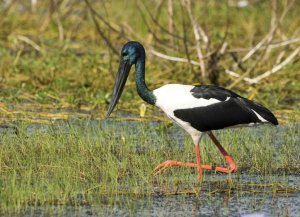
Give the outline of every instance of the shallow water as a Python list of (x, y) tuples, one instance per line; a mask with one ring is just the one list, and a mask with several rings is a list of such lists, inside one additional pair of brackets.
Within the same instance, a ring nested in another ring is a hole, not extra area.
[[(229, 199), (227, 194), (222, 193), (211, 196), (204, 195), (199, 197), (193, 196), (183, 196), (177, 195), (165, 197), (153, 197), (151, 202), (147, 202), (143, 199), (135, 200), (137, 209), (133, 214), (136, 216), (207, 216), (237, 216), (254, 213), (262, 213), (272, 216), (284, 216), (287, 214), (292, 214), (288, 216), (297, 216), (300, 212), (300, 202), (299, 195), (283, 195), (275, 197), (271, 195), (250, 195), (252, 194), (242, 196), (236, 195), (231, 195)], [(121, 204), (114, 207), (110, 207), (104, 206), (103, 209), (104, 213), (111, 214), (114, 216), (123, 216), (131, 213)]]
[[(280, 173), (273, 175), (266, 176), (243, 173), (231, 175), (230, 180), (237, 180), (241, 189), (226, 189), (222, 190), (222, 183), (228, 181), (228, 176), (219, 174), (210, 173), (206, 174), (199, 195), (192, 193), (183, 191), (170, 195), (163, 194), (161, 189), (157, 186), (153, 195), (143, 197), (118, 195), (119, 196), (102, 196), (96, 195), (92, 196), (92, 205), (64, 206), (46, 206), (30, 207), (24, 212), (15, 214), (15, 216), (34, 216), (38, 217), (43, 216), (242, 216), (246, 217), (253, 216), (300, 216), (300, 174), (294, 173), (289, 174), (285, 173)], [(181, 147), (187, 137), (185, 132), (175, 125), (173, 126), (165, 126), (158, 122), (147, 123), (133, 122), (117, 122), (109, 120), (103, 121), (94, 121), (70, 120), (69, 123), (63, 122), (57, 125), (45, 125), (37, 124), (26, 126), (26, 132), (28, 136), (38, 131), (50, 131), (54, 132), (58, 129), (68, 134), (70, 127), (99, 127), (116, 132), (118, 127), (126, 127), (130, 132), (130, 136), (134, 138), (139, 139), (136, 135), (146, 131), (155, 137), (158, 134), (163, 132), (170, 141)], [(272, 139), (276, 149), (280, 150), (287, 139), (286, 133), (291, 128), (287, 126), (269, 128), (269, 132), (273, 135)], [(0, 128), (0, 133), (17, 133), (17, 128), (11, 124)], [(263, 137), (266, 131), (263, 127), (251, 129), (251, 132), (258, 137)], [(278, 185), (285, 186), (282, 191), (277, 191), (269, 185), (274, 182)], [(159, 142), (153, 139), (152, 144), (154, 149), (159, 146)], [(297, 136), (295, 143), (300, 144), (300, 136)], [(93, 136), (99, 139), (99, 135), (96, 130)], [(299, 132), (300, 126), (299, 124), (293, 127)], [(83, 196), (78, 195), (78, 205)], [(195, 178), (195, 174), (191, 174), (191, 179)], [(121, 132), (115, 136), (122, 137)]]
[(286, 194), (280, 194), (272, 195), (272, 193), (255, 194), (249, 193), (243, 193), (243, 195), (232, 193), (229, 195), (226, 193), (218, 193), (213, 195), (205, 194), (197, 196), (193, 195), (182, 195), (162, 196), (144, 197), (146, 198), (126, 197), (119, 196), (110, 199), (115, 203), (106, 203), (107, 198), (102, 198), (103, 202), (93, 206), (54, 206), (46, 208), (44, 207), (30, 207), (26, 213), (22, 213), (22, 216), (65, 216), (208, 216), (257, 216), (288, 216), (295, 217), (300, 215), (300, 193)]

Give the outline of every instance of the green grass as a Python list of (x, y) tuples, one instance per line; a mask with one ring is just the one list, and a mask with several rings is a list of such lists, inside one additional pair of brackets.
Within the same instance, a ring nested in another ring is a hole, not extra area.
[[(265, 191), (269, 192), (296, 191), (298, 189), (290, 188), (287, 183), (279, 181), (277, 176), (299, 173), (299, 146), (297, 146), (299, 126), (295, 125), (285, 126), (284, 129), (270, 128), (227, 130), (217, 134), (222, 143), (238, 164), (240, 170), (233, 175), (205, 173), (203, 185), (198, 185), (196, 171), (186, 168), (173, 168), (157, 177), (153, 176), (153, 170), (156, 165), (168, 159), (172, 159), (193, 162), (195, 157), (191, 139), (176, 126), (170, 127), (160, 127), (164, 124), (128, 122), (112, 122), (78, 121), (70, 121), (63, 124), (54, 124), (43, 128), (23, 122), (16, 124), (19, 133), (2, 133), (0, 140), (0, 211), (5, 212), (22, 212), (29, 206), (44, 205), (79, 205), (88, 204), (97, 206), (96, 198), (104, 196), (109, 197), (114, 195), (133, 196), (150, 196), (158, 193), (163, 195), (184, 194), (198, 194), (228, 191), (233, 190), (239, 192)], [(225, 165), (224, 160), (211, 142), (206, 138), (201, 144), (201, 149), (203, 162), (216, 165)], [(243, 181), (238, 178), (243, 174), (249, 175), (249, 181)], [(259, 182), (251, 181), (251, 176), (260, 178)], [(83, 195), (83, 200), (77, 201), (78, 195)]]

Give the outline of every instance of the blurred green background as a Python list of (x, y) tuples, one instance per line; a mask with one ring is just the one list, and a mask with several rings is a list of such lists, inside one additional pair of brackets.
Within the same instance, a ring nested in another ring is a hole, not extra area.
[[(60, 109), (65, 112), (69, 109), (96, 118), (104, 117), (114, 81), (119, 59), (119, 52), (123, 44), (130, 40), (140, 41), (145, 47), (147, 54), (147, 63), (146, 81), (150, 88), (154, 89), (166, 83), (203, 84), (215, 84), (229, 88), (244, 96), (262, 103), (273, 110), (281, 122), (299, 120), (300, 88), (299, 80), (300, 70), (299, 54), (300, 48), (300, 2), (287, 0), (259, 1), (255, 0), (247, 1), (224, 0), (198, 1), (178, 0), (128, 1), (118, 0), (114, 1), (44, 0), (23, 1), (19, 0), (3, 0), (0, 4), (0, 95), (1, 105), (0, 115), (5, 118), (15, 119), (19, 117), (33, 119), (35, 113), (41, 113), (42, 117), (54, 118), (49, 109)], [(140, 106), (143, 102), (136, 93), (132, 72), (126, 88), (118, 106), (119, 110), (138, 114)], [(149, 106), (145, 117), (154, 117), (157, 110)], [(56, 114), (55, 118), (69, 118), (69, 112), (64, 115)]]

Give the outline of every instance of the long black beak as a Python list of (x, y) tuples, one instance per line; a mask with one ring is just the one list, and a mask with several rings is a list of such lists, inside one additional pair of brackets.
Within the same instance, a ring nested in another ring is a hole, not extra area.
[(131, 63), (130, 65), (129, 61), (122, 61), (122, 59), (119, 65), (118, 74), (118, 75), (117, 79), (115, 83), (112, 95), (112, 99), (111, 99), (106, 117), (107, 118), (109, 117), (116, 105), (122, 93), (127, 79), (131, 68)]

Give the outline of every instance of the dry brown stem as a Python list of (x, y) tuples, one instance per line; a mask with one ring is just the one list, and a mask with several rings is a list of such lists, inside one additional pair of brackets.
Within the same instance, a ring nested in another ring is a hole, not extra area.
[(206, 73), (206, 68), (201, 47), (201, 39), (200, 35), (202, 36), (202, 40), (206, 43), (208, 43), (208, 39), (206, 35), (201, 27), (194, 17), (192, 13), (191, 5), (191, 1), (189, 0), (183, 0), (183, 4), (185, 7), (189, 16), (190, 20), (192, 24), (194, 35), (196, 42), (196, 49), (200, 66), (201, 72), (201, 77), (204, 78), (207, 76)]

